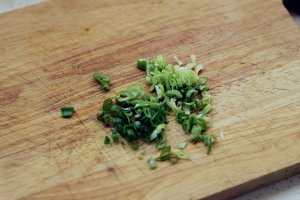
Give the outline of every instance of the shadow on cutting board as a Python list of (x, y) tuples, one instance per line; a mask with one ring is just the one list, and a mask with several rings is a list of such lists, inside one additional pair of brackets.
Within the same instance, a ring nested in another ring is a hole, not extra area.
[(285, 7), (290, 13), (296, 22), (299, 26), (300, 28), (300, 1), (298, 0), (283, 0), (283, 4)]

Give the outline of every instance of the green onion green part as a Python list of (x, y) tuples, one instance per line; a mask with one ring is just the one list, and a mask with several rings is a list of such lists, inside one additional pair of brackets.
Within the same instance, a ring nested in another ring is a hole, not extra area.
[(64, 118), (71, 118), (73, 116), (74, 112), (75, 112), (74, 107), (70, 106), (63, 106), (65, 107), (61, 107), (61, 116)]
[(105, 145), (110, 144), (110, 142), (111, 142), (109, 137), (107, 136), (105, 136), (104, 140), (104, 144), (107, 144)]
[[(144, 92), (142, 85), (134, 85), (117, 93), (114, 99), (108, 98), (104, 100), (102, 106), (98, 112), (97, 117), (105, 126), (112, 127), (112, 139), (116, 144), (120, 139), (122, 144), (124, 139), (129, 144), (132, 149), (137, 150), (141, 142), (150, 143), (155, 143), (156, 148), (160, 151), (160, 156), (154, 159), (150, 158), (147, 161), (150, 169), (156, 168), (156, 161), (163, 161), (167, 160), (174, 164), (183, 159), (190, 159), (187, 155), (182, 152), (171, 152), (171, 146), (166, 146), (167, 140), (167, 136), (165, 132), (168, 123), (167, 119), (167, 115), (174, 115), (177, 122), (182, 125), (182, 130), (189, 136), (191, 143), (203, 142), (207, 147), (207, 154), (211, 154), (212, 146), (216, 141), (215, 137), (206, 133), (210, 123), (210, 113), (213, 109), (212, 102), (212, 97), (209, 91), (208, 78), (197, 74), (204, 68), (198, 63), (195, 55), (191, 55), (189, 64), (183, 65), (182, 61), (176, 56), (174, 57), (177, 64), (170, 64), (164, 56), (160, 55), (153, 59), (137, 59), (137, 68), (146, 72), (146, 82), (150, 87), (151, 94)], [(94, 78), (105, 90), (109, 90), (110, 81), (107, 75), (98, 73), (94, 73)], [(186, 147), (185, 143), (180, 143), (177, 148), (182, 149)]]
[(93, 74), (93, 76), (97, 83), (98, 82), (100, 84), (105, 91), (109, 91), (110, 89), (110, 79), (108, 75), (101, 73), (99, 73), (97, 72)]
[(155, 159), (155, 160), (160, 161), (164, 161), (168, 160), (169, 161), (173, 164), (176, 164), (180, 159), (184, 160), (188, 160), (190, 159), (188, 155), (181, 151), (177, 152), (172, 152), (171, 150), (171, 146), (164, 146), (164, 147), (159, 149), (160, 151), (160, 156)]
[(147, 60), (145, 59), (138, 59), (137, 62), (137, 68), (139, 68), (141, 70), (146, 71), (147, 65)]
[(117, 131), (115, 130), (113, 130), (112, 133), (112, 139), (114, 143), (118, 143), (119, 141), (119, 135)]
[(151, 157), (149, 157), (147, 161), (148, 167), (153, 170), (154, 169), (158, 168), (157, 167), (156, 161)]

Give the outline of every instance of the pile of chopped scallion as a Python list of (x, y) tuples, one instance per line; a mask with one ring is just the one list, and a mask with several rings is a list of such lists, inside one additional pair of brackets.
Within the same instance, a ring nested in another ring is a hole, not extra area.
[[(160, 152), (160, 156), (154, 159), (149, 156), (148, 161), (149, 168), (155, 169), (156, 165), (155, 161), (163, 161), (168, 160), (172, 163), (176, 163), (181, 159), (189, 159), (189, 157), (181, 151), (175, 152), (171, 151), (171, 146), (166, 145), (167, 137), (165, 131), (167, 124), (167, 115), (175, 115), (176, 121), (181, 124), (184, 132), (189, 136), (192, 143), (196, 143), (202, 141), (207, 147), (207, 154), (210, 154), (212, 145), (216, 140), (215, 136), (206, 134), (205, 131), (209, 125), (209, 118), (208, 113), (212, 110), (211, 99), (209, 92), (208, 79), (197, 75), (203, 69), (202, 65), (197, 64), (195, 55), (191, 55), (191, 62), (184, 66), (178, 58), (174, 56), (176, 63), (175, 65), (168, 63), (164, 56), (160, 55), (153, 59), (139, 59), (136, 66), (147, 73), (146, 77), (146, 81), (150, 86), (151, 93), (143, 92), (142, 86), (138, 85), (134, 85), (121, 92), (117, 93), (114, 100), (110, 98), (105, 99), (102, 107), (99, 111), (97, 117), (106, 126), (113, 127), (111, 137), (113, 142), (118, 143), (120, 137), (126, 140), (133, 149), (138, 149), (141, 141), (149, 143), (151, 142), (155, 143), (156, 147)], [(109, 79), (106, 74), (105, 81), (99, 79), (104, 77), (102, 77), (98, 72), (94, 77), (100, 84), (104, 82), (104, 89), (109, 90)], [(109, 144), (111, 140), (106, 135), (104, 143)], [(187, 144), (181, 143), (179, 149), (184, 149)]]

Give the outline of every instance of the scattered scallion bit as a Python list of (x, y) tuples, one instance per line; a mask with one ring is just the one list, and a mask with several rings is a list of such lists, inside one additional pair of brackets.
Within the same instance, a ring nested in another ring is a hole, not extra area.
[(160, 161), (164, 161), (169, 160), (172, 164), (176, 164), (180, 159), (185, 160), (191, 159), (185, 154), (185, 153), (181, 151), (177, 152), (172, 152), (171, 150), (171, 146), (164, 146), (163, 148), (159, 149), (160, 151), (160, 156), (155, 159), (155, 160)]
[(106, 145), (111, 143), (110, 138), (107, 136), (105, 136), (104, 140), (104, 144), (106, 144)]
[(106, 126), (112, 125), (114, 127), (113, 131), (114, 139), (119, 135), (127, 141), (133, 149), (138, 149), (138, 141), (141, 140), (145, 142), (155, 142), (157, 148), (163, 146), (166, 141), (166, 137), (165, 130), (167, 121), (166, 120), (167, 113), (166, 110), (166, 106), (162, 103), (160, 101), (157, 96), (148, 93), (144, 93), (142, 87), (139, 85), (134, 85), (125, 90), (121, 91), (117, 94), (115, 98), (115, 102), (109, 98), (104, 100), (102, 106), (99, 110), (99, 112), (97, 115), (98, 120), (102, 122)]
[(186, 148), (187, 144), (184, 142), (182, 142), (178, 144), (178, 148), (181, 149), (181, 150)]
[(141, 70), (146, 71), (147, 65), (147, 60), (145, 59), (138, 59), (137, 62), (137, 67)]
[(74, 107), (70, 106), (63, 106), (65, 107), (61, 107), (61, 116), (64, 118), (71, 118), (73, 116), (74, 112), (75, 112)]
[(101, 73), (96, 72), (96, 73), (93, 74), (94, 79), (100, 84), (105, 91), (109, 91), (110, 89), (110, 79), (108, 75)]
[(112, 133), (112, 139), (114, 143), (118, 143), (119, 141), (119, 135), (116, 130), (113, 130)]
[(156, 161), (151, 157), (149, 157), (147, 161), (148, 167), (153, 170), (154, 169), (158, 168), (157, 167)]

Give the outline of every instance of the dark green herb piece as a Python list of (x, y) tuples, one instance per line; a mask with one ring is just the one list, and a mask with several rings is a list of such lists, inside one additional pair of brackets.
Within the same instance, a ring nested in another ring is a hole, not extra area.
[(161, 161), (169, 160), (171, 157), (171, 146), (165, 146), (159, 149), (160, 151), (160, 156), (155, 159)]
[(100, 84), (105, 91), (111, 90), (110, 89), (110, 80), (109, 76), (105, 74), (99, 73), (98, 74), (97, 72), (93, 74), (94, 79)]
[(208, 156), (211, 152), (212, 145), (216, 140), (215, 136), (211, 135), (208, 135), (206, 134), (201, 137), (201, 138), (204, 143), (208, 148), (207, 151)]
[(104, 144), (107, 144), (105, 145), (110, 144), (110, 142), (111, 142), (109, 137), (107, 136), (105, 136), (104, 140)]
[[(181, 159), (190, 159), (187, 155), (182, 152), (172, 152), (170, 146), (166, 146), (167, 137), (165, 132), (167, 121), (167, 114), (174, 114), (177, 122), (181, 124), (184, 131), (190, 138), (193, 143), (201, 141), (207, 146), (207, 153), (211, 153), (212, 144), (217, 140), (212, 136), (205, 134), (205, 131), (209, 125), (209, 117), (208, 113), (212, 110), (211, 99), (207, 77), (198, 76), (198, 72), (202, 70), (204, 66), (197, 64), (195, 55), (191, 55), (191, 62), (185, 65), (175, 56), (177, 65), (173, 65), (167, 62), (166, 58), (160, 55), (153, 59), (141, 59), (137, 60), (137, 68), (147, 72), (146, 81), (150, 86), (151, 94), (143, 92), (143, 88), (139, 85), (135, 85), (117, 93), (115, 97), (115, 102), (111, 99), (105, 99), (97, 117), (105, 126), (113, 126), (112, 137), (114, 143), (121, 139), (121, 145), (125, 139), (132, 149), (137, 150), (141, 141), (155, 143), (156, 147), (160, 151), (160, 155), (156, 160), (162, 161), (167, 160), (172, 163), (176, 163)], [(109, 88), (109, 77), (95, 72), (94, 77), (107, 91)], [(184, 149), (187, 144), (181, 143), (177, 148)], [(154, 163), (152, 158), (146, 162)]]
[(74, 112), (75, 112), (74, 107), (70, 106), (63, 106), (65, 107), (61, 107), (61, 116), (64, 118), (71, 118), (73, 116)]
[(188, 119), (188, 115), (186, 115), (184, 111), (180, 110), (181, 111), (177, 112), (176, 117), (176, 121), (181, 124), (182, 124), (184, 120)]
[[(103, 103), (103, 105), (98, 114), (98, 119), (106, 125), (112, 125), (118, 133), (121, 136), (125, 139), (131, 144), (135, 144), (139, 140), (143, 140), (144, 142), (148, 142), (155, 141), (157, 147), (163, 146), (166, 140), (166, 136), (164, 132), (166, 125), (166, 108), (164, 104), (160, 103), (160, 101), (157, 97), (150, 94), (144, 93), (140, 85), (134, 85), (123, 91), (119, 92), (116, 96), (116, 103), (115, 105), (111, 99), (106, 99)], [(134, 150), (136, 146), (137, 145), (133, 145)]]
[(202, 129), (200, 125), (194, 125), (191, 131), (191, 134), (201, 134), (202, 130)]
[(183, 122), (182, 127), (183, 127), (183, 131), (188, 134), (189, 134), (192, 128), (192, 124), (191, 124), (189, 119), (185, 119)]
[(109, 126), (110, 124), (110, 115), (105, 113), (100, 113), (102, 114), (98, 114), (97, 119), (102, 122), (104, 122), (102, 123), (106, 126)]
[(119, 135), (117, 131), (115, 130), (113, 130), (112, 133), (112, 139), (114, 143), (118, 143), (119, 141)]
[(166, 95), (170, 98), (174, 97), (175, 98), (182, 98), (183, 96), (180, 91), (176, 90), (168, 90), (166, 93)]
[(158, 161), (164, 161), (169, 160), (172, 164), (176, 164), (180, 159), (182, 159), (186, 160), (190, 158), (183, 152), (182, 151), (178, 152), (172, 152), (171, 150), (171, 146), (165, 146), (159, 149), (160, 151), (160, 156), (155, 159)]
[(112, 99), (110, 98), (106, 98), (103, 103), (102, 110), (105, 112), (110, 112), (111, 108), (113, 104)]
[(147, 60), (145, 59), (138, 59), (137, 62), (137, 67), (141, 70), (146, 71), (147, 65)]

